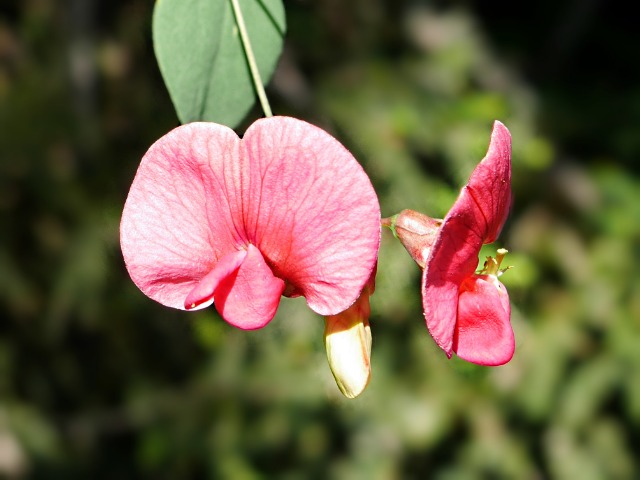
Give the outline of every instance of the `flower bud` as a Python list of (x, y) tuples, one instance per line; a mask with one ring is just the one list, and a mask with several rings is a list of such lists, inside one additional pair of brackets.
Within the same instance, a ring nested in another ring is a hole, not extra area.
[(406, 209), (390, 218), (391, 220), (388, 225), (420, 268), (424, 269), (430, 250), (437, 237), (442, 221), (412, 210)]
[(361, 394), (369, 383), (371, 372), (370, 363), (372, 338), (369, 322), (370, 309), (369, 298), (374, 290), (374, 272), (369, 281), (354, 304), (346, 310), (336, 315), (325, 317), (325, 327), (324, 338), (328, 361), (333, 375), (340, 390), (347, 398), (354, 398)]

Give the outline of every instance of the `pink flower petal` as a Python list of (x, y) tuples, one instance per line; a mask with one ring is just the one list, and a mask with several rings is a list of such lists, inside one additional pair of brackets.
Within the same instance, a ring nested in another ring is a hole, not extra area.
[(348, 150), (322, 129), (293, 118), (273, 117), (255, 122), (247, 131), (243, 140), (248, 167), (251, 172), (258, 172), (245, 187), (244, 194), (245, 201), (244, 220), (247, 236), (256, 244), (277, 276), (286, 280), (288, 285), (286, 295), (303, 295), (311, 309), (322, 315), (333, 315), (345, 310), (357, 299), (376, 263), (380, 239), (380, 212), (377, 197), (365, 172)]
[(462, 282), (473, 274), (478, 264), (478, 255), (482, 244), (493, 242), (499, 233), (507, 217), (511, 200), (511, 141), (509, 132), (503, 124), (496, 121), (493, 130), (487, 155), (474, 170), (467, 185), (462, 189), (458, 198), (444, 219), (439, 235), (432, 248), (423, 273), (422, 283), (423, 305), (426, 323), (430, 333), (436, 342), (450, 358), (453, 351), (453, 338), (457, 314), (459, 289)]
[(494, 277), (487, 275), (474, 275), (466, 280), (462, 285), (460, 291), (458, 310), (458, 315), (453, 344), (453, 349), (457, 355), (465, 360), (481, 365), (494, 366), (505, 364), (512, 358), (515, 347), (514, 333), (510, 323), (510, 308), (508, 295), (504, 286)]
[(256, 329), (262, 327), (272, 320), (277, 310), (285, 285), (283, 280), (274, 276), (259, 250), (254, 245), (249, 245), (246, 258), (237, 271), (222, 279), (214, 294), (216, 308), (223, 318), (230, 324), (243, 329)]
[(247, 251), (242, 250), (230, 253), (222, 257), (215, 265), (212, 271), (205, 276), (188, 295), (184, 303), (184, 307), (189, 310), (200, 309), (210, 305), (214, 299), (214, 292), (225, 278), (234, 275), (247, 256)]
[(465, 187), (456, 202), (445, 218), (438, 237), (431, 251), (422, 276), (422, 291), (423, 307), (427, 326), (432, 337), (450, 358), (453, 351), (452, 344), (457, 314), (459, 287), (463, 281), (474, 273), (478, 263), (478, 254), (482, 245), (482, 241), (476, 220), (481, 213)]
[(489, 148), (485, 157), (474, 170), (466, 187), (474, 200), (482, 212), (482, 223), (478, 217), (479, 224), (484, 224), (482, 231), (483, 243), (487, 244), (492, 243), (496, 240), (507, 218), (511, 202), (511, 137), (507, 128), (501, 122), (496, 121), (493, 128)]
[(185, 300), (189, 294), (204, 277), (212, 271), (218, 259), (228, 253), (237, 251), (244, 247), (224, 192), (232, 187), (221, 174), (223, 165), (238, 163), (240, 139), (230, 128), (210, 123), (194, 123), (176, 128), (153, 144), (143, 157), (125, 204), (120, 226), (121, 246), (126, 266), (133, 281), (147, 296), (167, 306), (183, 309)]

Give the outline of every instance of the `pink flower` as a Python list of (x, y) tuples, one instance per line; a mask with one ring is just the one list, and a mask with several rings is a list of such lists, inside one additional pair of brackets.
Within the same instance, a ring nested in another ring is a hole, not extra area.
[(127, 269), (133, 281), (146, 295), (164, 305), (187, 310), (203, 308), (213, 303), (225, 321), (242, 329), (261, 328), (274, 318), (281, 296), (304, 296), (310, 308), (321, 315), (334, 315), (347, 309), (356, 301), (375, 267), (380, 238), (380, 213), (377, 197), (367, 176), (355, 159), (338, 141), (322, 130), (303, 121), (285, 117), (274, 117), (256, 121), (246, 132), (242, 141), (230, 128), (212, 123), (194, 123), (178, 127), (158, 140), (143, 157), (126, 201), (121, 222), (121, 246)]
[(511, 137), (506, 127), (496, 120), (487, 154), (476, 168), (451, 209), (442, 222), (418, 213), (406, 210), (387, 222), (415, 260), (423, 268), (422, 285), (423, 308), (428, 329), (433, 338), (450, 358), (453, 352), (465, 360), (482, 365), (502, 365), (512, 358), (515, 346), (513, 331), (510, 322), (510, 305), (507, 291), (498, 278), (501, 273), (498, 267), (507, 250), (499, 250), (496, 259), (489, 257), (482, 271), (475, 273), (481, 247), (496, 240), (508, 216), (511, 200)]

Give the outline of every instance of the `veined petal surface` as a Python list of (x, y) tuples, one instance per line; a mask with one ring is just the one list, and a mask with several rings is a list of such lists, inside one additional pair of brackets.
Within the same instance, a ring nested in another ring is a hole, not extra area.
[[(332, 315), (345, 310), (356, 300), (375, 266), (380, 239), (380, 211), (377, 198), (367, 175), (352, 155), (335, 139), (319, 128), (302, 121), (285, 117), (273, 117), (255, 122), (241, 139), (229, 128), (211, 123), (193, 123), (176, 128), (156, 142), (144, 156), (127, 198), (121, 222), (121, 246), (127, 268), (135, 284), (152, 299), (173, 308), (202, 307), (213, 298), (224, 319), (241, 328), (258, 328), (273, 318), (280, 294), (303, 295), (312, 309), (321, 315)], [(250, 296), (256, 301), (247, 305)]]
[(178, 127), (155, 142), (143, 157), (126, 200), (120, 226), (121, 247), (126, 266), (133, 281), (147, 296), (167, 306), (183, 309), (185, 300), (201, 279), (211, 272), (219, 258), (232, 251), (237, 251), (242, 244), (225, 192), (229, 188), (219, 166), (236, 163), (239, 156), (239, 138), (230, 128), (210, 123), (195, 123)]
[(380, 211), (377, 197), (368, 177), (360, 165), (346, 148), (324, 130), (302, 121), (283, 117), (274, 117), (256, 121), (247, 131), (242, 142), (248, 170), (255, 173), (243, 191), (244, 223), (248, 236), (260, 250), (275, 273), (293, 287), (293, 295), (303, 295), (311, 309), (322, 315), (332, 315), (347, 309), (358, 297), (376, 264), (380, 238)]

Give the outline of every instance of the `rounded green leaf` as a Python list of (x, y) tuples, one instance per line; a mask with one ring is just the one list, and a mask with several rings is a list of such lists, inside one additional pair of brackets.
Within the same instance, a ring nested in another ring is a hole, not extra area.
[[(157, 0), (153, 17), (153, 40), (155, 53), (164, 80), (181, 122), (212, 121), (234, 128), (241, 122), (255, 102), (256, 95), (246, 56), (236, 24), (236, 20), (229, 0)], [(285, 11), (281, 0), (239, 0), (240, 5), (255, 58), (263, 82), (267, 82), (273, 73), (282, 48), (285, 25)]]

